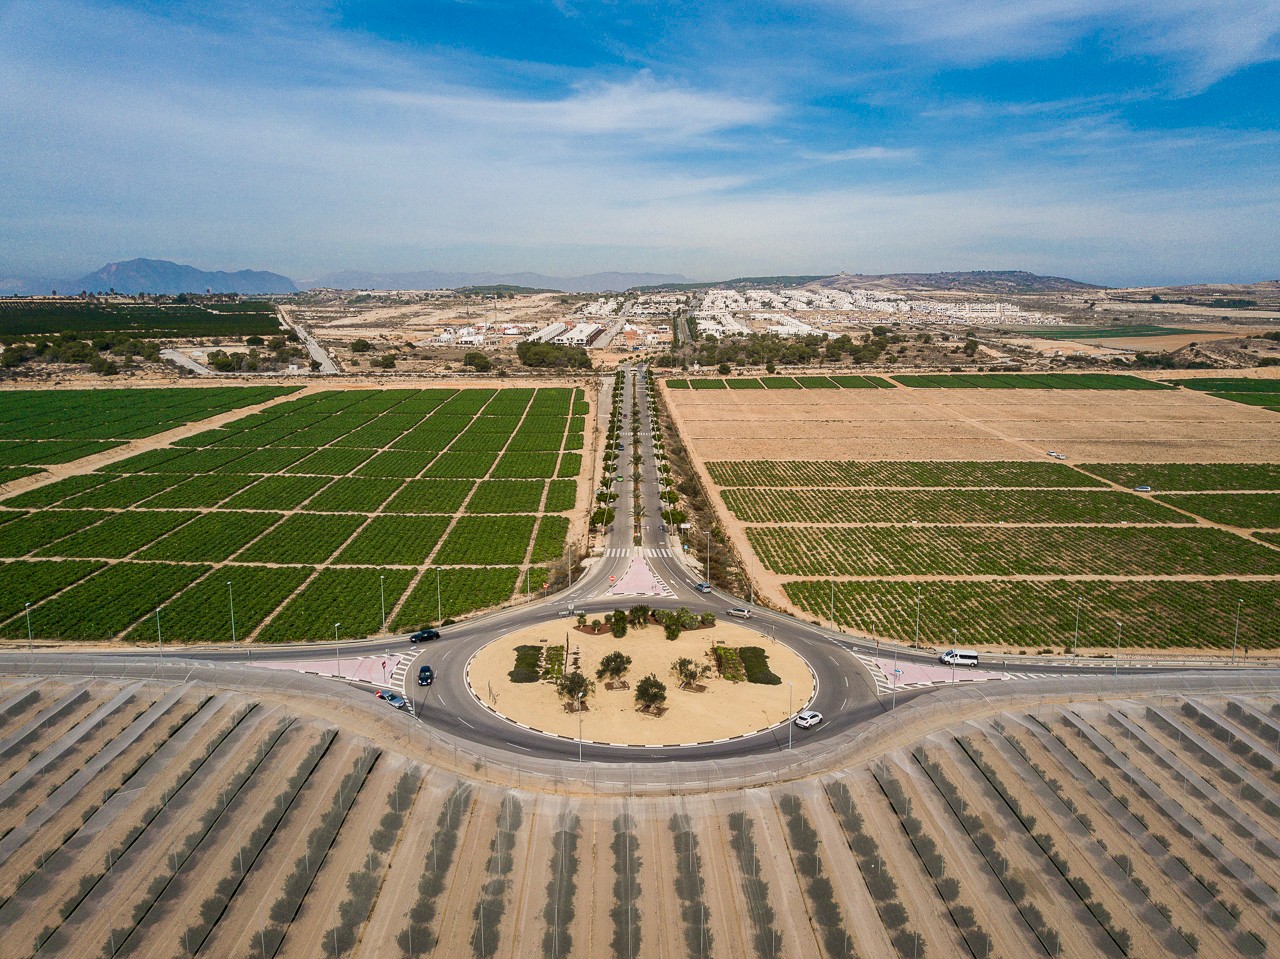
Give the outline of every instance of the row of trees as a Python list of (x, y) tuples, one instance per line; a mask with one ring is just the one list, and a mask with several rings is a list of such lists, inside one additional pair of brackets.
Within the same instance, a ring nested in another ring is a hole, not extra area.
[(577, 624), (581, 627), (590, 626), (597, 631), (603, 625), (608, 625), (615, 638), (626, 637), (629, 628), (647, 628), (653, 621), (662, 626), (668, 640), (676, 640), (683, 631), (715, 625), (716, 619), (715, 612), (708, 611), (698, 614), (685, 607), (674, 610), (654, 609), (646, 605), (639, 605), (627, 610), (618, 609), (600, 619), (592, 619), (589, 624), (586, 612), (578, 613)]

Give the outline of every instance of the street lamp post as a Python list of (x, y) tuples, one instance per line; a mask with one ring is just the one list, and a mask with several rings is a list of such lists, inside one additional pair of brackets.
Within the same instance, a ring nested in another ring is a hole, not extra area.
[(837, 627), (834, 615), (834, 569), (830, 573), (831, 577), (829, 581), (830, 587), (829, 612), (833, 632), (837, 631)]
[(579, 762), (583, 762), (583, 743), (582, 720), (582, 703), (584, 692), (577, 693), (577, 708), (579, 723)]
[(1238, 640), (1240, 617), (1243, 601), (1241, 598), (1237, 603), (1233, 641), (1231, 662), (1233, 666), (1236, 661), (1236, 656)]
[(921, 587), (918, 583), (917, 588), (917, 596), (915, 624), (915, 633), (914, 644), (915, 648), (919, 649), (919, 634), (921, 607)]
[(386, 624), (385, 593), (385, 576), (380, 574), (379, 578), (380, 584), (380, 599), (381, 607), (382, 633), (385, 635), (387, 631)]
[(163, 658), (163, 650), (161, 628), (160, 608), (157, 608), (156, 613), (157, 643), (158, 642), (159, 655)]
[(33, 634), (30, 615), (30, 610), (31, 604), (28, 600), (25, 604), (24, 610), (28, 632), (29, 646), (29, 654), (33, 654)]
[(706, 532), (707, 541), (705, 562), (706, 562), (705, 582), (710, 583), (709, 565), (710, 561), (711, 537), (711, 532), (708, 528)]
[(235, 643), (237, 639), (234, 610), (234, 603), (232, 581), (227, 581), (228, 591), (231, 630), (232, 642)]
[(1122, 631), (1122, 622), (1118, 620), (1116, 622), (1117, 627), (1116, 656), (1114, 675), (1118, 678), (1118, 671), (1120, 652), (1120, 647)]
[[(951, 658), (951, 683), (954, 684), (955, 680), (955, 662), (956, 658), (953, 654)], [(958, 629), (953, 627), (953, 651), (956, 651), (958, 646)]]
[(440, 581), (441, 570), (439, 566), (435, 567), (437, 583), (437, 619), (436, 624), (438, 628), (442, 621), (441, 586), (441, 579)]
[(895, 643), (894, 650), (893, 674), (891, 710), (896, 708), (896, 690), (899, 672), (898, 663), (898, 649)]
[(793, 740), (793, 730), (794, 726), (793, 713), (793, 683), (788, 681), (788, 750), (792, 750)]
[(335, 657), (337, 665), (337, 671), (339, 678), (342, 674), (340, 651), (338, 640), (338, 631), (340, 623), (335, 621), (334, 625), (335, 647)]
[(1082, 603), (1083, 599), (1083, 593), (1078, 597), (1076, 613), (1075, 630), (1073, 640), (1073, 657), (1078, 656), (1078, 645), (1079, 627)]

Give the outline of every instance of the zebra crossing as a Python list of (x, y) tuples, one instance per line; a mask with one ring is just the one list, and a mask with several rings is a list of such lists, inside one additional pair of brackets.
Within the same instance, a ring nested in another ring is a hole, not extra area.
[(638, 555), (649, 557), (655, 557), (674, 558), (680, 554), (674, 547), (658, 547), (641, 549), (633, 547), (611, 547), (604, 549), (602, 556), (606, 558), (617, 558)]
[[(952, 669), (944, 666), (922, 666), (913, 662), (903, 661), (897, 666), (898, 682), (894, 684), (893, 661), (854, 651), (853, 656), (867, 669), (874, 681), (878, 695), (890, 695), (895, 688), (899, 691), (921, 689), (942, 685), (949, 685), (952, 681)], [(954, 682), (959, 683), (983, 682), (999, 680), (1047, 678), (1053, 674), (1032, 672), (983, 672), (965, 668), (954, 670)]]

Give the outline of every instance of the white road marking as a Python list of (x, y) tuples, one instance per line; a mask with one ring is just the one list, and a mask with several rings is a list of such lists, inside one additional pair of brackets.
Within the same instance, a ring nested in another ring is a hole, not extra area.
[(518, 744), (507, 741), (506, 740), (506, 744), (515, 748), (520, 749), (524, 751), (531, 752), (529, 748), (521, 746)]
[(460, 717), (458, 717), (458, 721), (470, 728), (474, 729), (474, 727), (468, 722)]

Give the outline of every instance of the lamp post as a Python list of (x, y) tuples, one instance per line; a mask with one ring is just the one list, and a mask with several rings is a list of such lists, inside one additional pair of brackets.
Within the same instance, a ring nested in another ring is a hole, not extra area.
[(833, 632), (837, 631), (836, 622), (834, 616), (834, 569), (830, 573), (831, 577), (829, 581), (830, 589), (829, 610), (829, 614), (832, 625)]
[(921, 607), (921, 587), (918, 583), (917, 588), (917, 596), (915, 624), (915, 635), (914, 644), (915, 648), (919, 649), (919, 634)]
[(583, 762), (583, 743), (582, 720), (582, 701), (585, 693), (580, 691), (577, 695), (577, 708), (579, 723), (579, 762)]
[(1233, 641), (1231, 662), (1233, 666), (1236, 661), (1236, 656), (1238, 640), (1240, 617), (1243, 600), (1241, 599), (1237, 601), (1237, 606), (1235, 620), (1235, 627), (1233, 637)]
[(898, 661), (898, 650), (895, 643), (894, 650), (893, 674), (891, 710), (896, 708), (896, 688), (899, 674)]
[(792, 750), (793, 740), (793, 729), (794, 725), (793, 714), (793, 683), (788, 681), (788, 750)]
[(30, 610), (31, 604), (28, 600), (25, 604), (24, 610), (28, 632), (29, 646), (29, 654), (33, 654), (33, 634), (30, 615)]
[(706, 556), (705, 560), (706, 564), (705, 580), (709, 585), (710, 581), (709, 566), (710, 561), (711, 537), (711, 532), (708, 528), (706, 532), (707, 541), (706, 552)]
[(1118, 677), (1118, 671), (1122, 630), (1122, 622), (1118, 620), (1116, 622), (1117, 628), (1116, 657), (1114, 672), (1114, 676)]
[(340, 623), (335, 621), (334, 625), (335, 647), (335, 657), (337, 665), (337, 673), (340, 678), (342, 674), (340, 651), (338, 641), (338, 631)]
[(1084, 594), (1080, 594), (1077, 603), (1075, 629), (1073, 640), (1073, 657), (1078, 656), (1078, 645), (1079, 627), (1082, 603)]
[[(951, 683), (954, 684), (955, 680), (955, 662), (956, 658), (953, 654), (951, 658)], [(958, 629), (953, 627), (953, 651), (956, 651), (958, 646)]]
[(441, 583), (440, 579), (441, 571), (440, 567), (436, 565), (435, 569), (437, 582), (437, 619), (436, 624), (438, 628), (442, 621), (441, 587)]
[(163, 658), (163, 651), (161, 629), (160, 607), (156, 609), (156, 617), (157, 639), (160, 657)]
[(381, 607), (382, 633), (385, 635), (387, 631), (386, 624), (385, 593), (385, 576), (380, 574), (379, 578), (380, 584), (380, 599)]
[(237, 641), (236, 630), (234, 610), (234, 603), (232, 582), (227, 580), (232, 641), (234, 643)]

